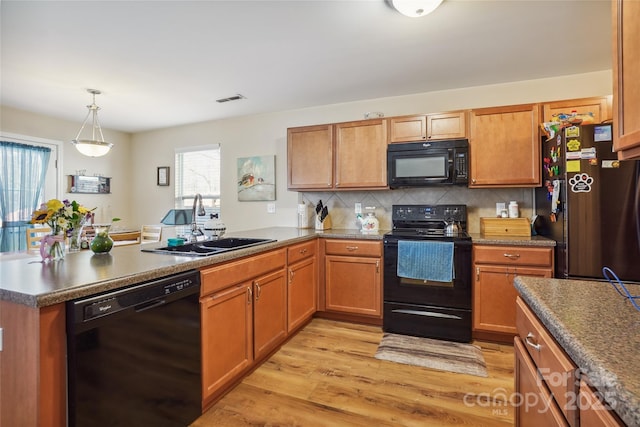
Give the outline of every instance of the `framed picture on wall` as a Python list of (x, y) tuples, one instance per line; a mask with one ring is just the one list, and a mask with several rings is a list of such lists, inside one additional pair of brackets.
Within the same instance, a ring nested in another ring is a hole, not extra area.
[(271, 201), (275, 200), (275, 155), (268, 155), (266, 156), (258, 156), (238, 158), (237, 167), (238, 184), (237, 188), (239, 201)]
[(157, 185), (160, 186), (169, 186), (170, 167), (166, 166), (167, 167), (158, 167), (157, 170)]

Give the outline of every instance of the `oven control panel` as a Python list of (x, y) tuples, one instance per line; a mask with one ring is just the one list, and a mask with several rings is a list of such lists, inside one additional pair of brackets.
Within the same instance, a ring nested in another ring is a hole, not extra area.
[(466, 222), (467, 216), (466, 205), (450, 204), (452, 205), (392, 205), (392, 221), (440, 221), (451, 220), (461, 222)]

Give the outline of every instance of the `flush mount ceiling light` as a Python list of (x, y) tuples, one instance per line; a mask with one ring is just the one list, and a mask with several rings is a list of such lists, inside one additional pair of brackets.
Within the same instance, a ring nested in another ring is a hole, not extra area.
[[(101, 128), (98, 121), (97, 112), (100, 108), (95, 104), (95, 96), (102, 93), (101, 91), (94, 89), (87, 89), (87, 92), (91, 93), (93, 97), (92, 104), (87, 106), (89, 110), (79, 131), (75, 139), (71, 141), (71, 142), (81, 154), (92, 157), (99, 157), (108, 153), (114, 144), (106, 142), (105, 143)], [(81, 139), (81, 135), (88, 121), (90, 116), (92, 116), (92, 129), (90, 139)], [(99, 134), (100, 139), (97, 138)]]
[(443, 0), (389, 0), (392, 7), (402, 14), (409, 17), (422, 17), (432, 12), (441, 4)]

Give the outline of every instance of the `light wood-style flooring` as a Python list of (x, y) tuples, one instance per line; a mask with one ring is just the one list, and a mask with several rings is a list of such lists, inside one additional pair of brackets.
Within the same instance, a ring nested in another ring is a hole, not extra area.
[(374, 359), (382, 334), (380, 327), (339, 322), (322, 319), (315, 319), (267, 361), (195, 422), (191, 427), (228, 426), (365, 426), (369, 427), (396, 426), (513, 426), (514, 410), (507, 403), (513, 392), (513, 346), (490, 343), (474, 342), (482, 348), (487, 367), (489, 378), (443, 372)]

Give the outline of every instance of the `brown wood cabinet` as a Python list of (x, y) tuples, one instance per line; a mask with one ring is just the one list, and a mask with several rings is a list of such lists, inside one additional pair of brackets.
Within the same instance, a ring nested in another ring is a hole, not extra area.
[(387, 162), (386, 157), (387, 119), (382, 119), (335, 124), (335, 181), (334, 185), (336, 189), (359, 188), (385, 188), (387, 184)]
[[(579, 425), (578, 416), (579, 412), (576, 400), (578, 396), (578, 380), (575, 365), (550, 334), (522, 299), (518, 297), (516, 302), (517, 314), (517, 328), (518, 336), (514, 339), (516, 355), (515, 377), (516, 393), (521, 396), (528, 397), (527, 393), (536, 393), (529, 396), (531, 402), (535, 396), (554, 409), (540, 413), (539, 408), (530, 406), (524, 402), (516, 408), (516, 426), (539, 426), (566, 425), (575, 427)], [(559, 410), (558, 414), (555, 409)]]
[(287, 249), (288, 255), (288, 288), (287, 311), (288, 315), (287, 326), (287, 331), (291, 333), (306, 323), (313, 315), (316, 311), (317, 307), (317, 259), (316, 255), (317, 239), (310, 242), (306, 242), (291, 246)]
[(473, 284), (473, 331), (475, 336), (511, 342), (516, 332), (516, 302), (517, 292), (513, 284), (513, 280), (516, 275), (522, 275), (540, 277), (553, 277), (553, 248), (511, 246), (473, 245), (473, 254), (474, 275)]
[(382, 279), (382, 242), (355, 240), (328, 239), (325, 242), (325, 281), (324, 285), (325, 309), (331, 311), (372, 317), (380, 319), (382, 315), (382, 291), (381, 287)]
[(551, 121), (554, 115), (562, 113), (570, 114), (573, 110), (578, 114), (593, 113), (595, 124), (612, 118), (611, 103), (610, 97), (594, 97), (590, 98), (586, 98), (548, 102), (543, 104), (543, 122)]
[(203, 383), (203, 409), (208, 406), (247, 371), (253, 364), (266, 356), (285, 340), (287, 334), (286, 311), (287, 307), (286, 296), (287, 291), (285, 275), (286, 249), (279, 249), (201, 270), (201, 294)]
[(580, 397), (578, 401), (580, 408), (580, 427), (620, 427), (625, 425), (614, 412), (605, 405), (602, 398), (596, 390), (590, 387), (583, 376), (580, 382)]
[(320, 125), (292, 128), (287, 129), (288, 189), (329, 189), (333, 187), (333, 125)]
[(535, 187), (541, 185), (541, 166), (539, 132), (540, 117), (539, 106), (535, 104), (480, 109), (472, 110), (470, 114), (470, 153), (471, 163), (469, 188), (494, 187)]
[(466, 138), (467, 136), (466, 130), (467, 114), (465, 111), (420, 115), (393, 117), (389, 119), (389, 142), (391, 143), (420, 141), (425, 140), (436, 140)]
[(632, 0), (613, 0), (612, 5), (613, 53), (613, 108), (614, 148), (618, 153), (619, 159), (640, 159), (640, 78), (640, 24), (640, 2)]
[(371, 120), (341, 123), (331, 125), (311, 126), (288, 129), (288, 189), (297, 190), (307, 190), (378, 189), (387, 187), (386, 156), (387, 134), (387, 119), (375, 119)]
[(67, 379), (66, 358), (65, 303), (39, 308), (35, 308), (7, 301), (0, 301), (0, 324), (3, 330), (3, 345), (0, 354), (0, 426), (36, 427), (40, 426), (63, 427), (67, 425), (66, 409), (66, 383)]

